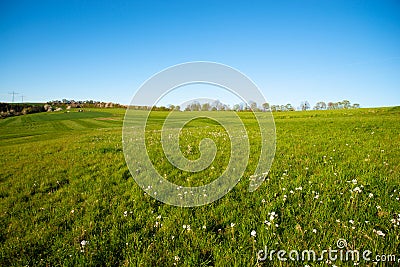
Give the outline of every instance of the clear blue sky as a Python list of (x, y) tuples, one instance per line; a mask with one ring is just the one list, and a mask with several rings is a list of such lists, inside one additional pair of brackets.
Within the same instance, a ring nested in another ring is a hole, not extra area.
[[(270, 103), (275, 104), (291, 103), (297, 107), (302, 100), (307, 100), (312, 104), (320, 100), (335, 101), (346, 99), (366, 107), (400, 105), (400, 1), (392, 1), (194, 1), (22, 1), (0, 1), (0, 101), (12, 101), (8, 93), (14, 91), (24, 95), (24, 100), (36, 102), (63, 98), (81, 100), (89, 99), (117, 102), (127, 104), (137, 89), (147, 78), (166, 67), (188, 61), (213, 61), (229, 65), (242, 71), (258, 85)], [(18, 94), (15, 100), (22, 100)]]

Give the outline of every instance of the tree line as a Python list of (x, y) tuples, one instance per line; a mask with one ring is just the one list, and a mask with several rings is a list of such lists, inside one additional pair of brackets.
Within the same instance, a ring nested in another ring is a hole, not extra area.
[[(360, 108), (360, 104), (356, 103), (352, 104), (349, 100), (345, 100), (336, 102), (330, 102), (318, 101), (312, 108), (308, 101), (302, 101), (298, 107), (296, 108), (290, 103), (283, 105), (271, 105), (268, 103), (263, 103), (260, 105), (253, 101), (251, 101), (248, 103), (243, 103), (235, 104), (232, 106), (221, 103), (219, 100), (217, 100), (213, 102), (200, 103), (199, 101), (192, 101), (191, 103), (187, 104), (183, 111), (238, 111), (236, 112), (245, 111), (271, 111), (276, 112), (289, 111), (293, 111), (300, 110), (305, 111), (313, 109), (314, 110), (325, 110), (348, 109), (353, 109)], [(144, 108), (137, 105), (136, 109), (149, 109), (161, 111), (173, 111), (171, 110), (181, 111), (181, 106), (176, 106), (171, 104), (166, 107), (165, 106), (155, 107), (146, 107)]]

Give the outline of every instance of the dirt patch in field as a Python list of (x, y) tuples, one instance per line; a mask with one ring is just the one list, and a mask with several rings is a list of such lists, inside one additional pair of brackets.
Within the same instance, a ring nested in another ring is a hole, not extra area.
[(103, 120), (104, 121), (111, 120), (115, 121), (119, 119), (106, 117), (104, 118), (97, 118), (94, 120)]

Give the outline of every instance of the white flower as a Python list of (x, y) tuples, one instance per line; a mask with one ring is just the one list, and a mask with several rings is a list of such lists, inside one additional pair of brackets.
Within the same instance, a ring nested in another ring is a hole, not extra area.
[(354, 224), (354, 220), (349, 220), (349, 223)]
[(384, 234), (381, 230), (378, 230), (378, 231), (374, 229), (373, 232), (377, 234), (379, 236), (385, 237), (383, 236), (385, 236), (385, 232)]
[(267, 201), (264, 199), (262, 199), (262, 203), (265, 203)]
[(159, 215), (155, 218), (157, 219), (161, 219), (162, 217), (163, 216)]
[(317, 230), (315, 229), (312, 230), (313, 233), (317, 233)]
[(206, 229), (206, 225), (203, 225), (202, 228), (205, 229)]
[(351, 181), (353, 184), (357, 184), (357, 179), (354, 179)]
[(278, 215), (273, 211), (267, 214), (271, 217), (269, 217), (270, 221), (273, 221)]
[(254, 237), (256, 237), (256, 231), (254, 230), (251, 231), (251, 236)]
[(123, 217), (127, 217), (128, 213), (127, 211), (124, 211), (123, 215), (125, 216)]
[(355, 187), (353, 190), (353, 192), (360, 193), (363, 191), (359, 188), (361, 187)]
[(368, 197), (371, 198), (374, 196), (372, 193), (369, 193)]
[(180, 259), (180, 257), (178, 256), (174, 256), (174, 260), (177, 261), (181, 260)]
[(236, 224), (235, 223), (231, 223), (230, 226), (232, 229)]
[(86, 246), (88, 242), (86, 240), (82, 240), (80, 244), (82, 245), (82, 247)]

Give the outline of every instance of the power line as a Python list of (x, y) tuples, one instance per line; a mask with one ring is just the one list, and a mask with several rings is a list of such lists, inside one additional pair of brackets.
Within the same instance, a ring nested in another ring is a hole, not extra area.
[(14, 103), (14, 98), (16, 94), (20, 94), (18, 93), (17, 93), (13, 91), (14, 92), (12, 92), (8, 94), (12, 94), (12, 103)]
[(21, 101), (23, 104), (24, 100), (24, 95), (21, 95)]

